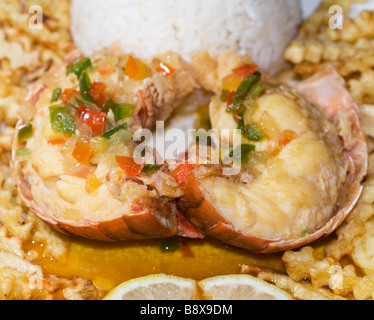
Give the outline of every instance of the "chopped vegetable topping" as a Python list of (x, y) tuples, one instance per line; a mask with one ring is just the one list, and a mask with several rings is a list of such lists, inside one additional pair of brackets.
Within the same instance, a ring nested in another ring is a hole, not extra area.
[(63, 106), (52, 106), (49, 108), (50, 114), (50, 120), (52, 129), (63, 134), (74, 135), (76, 134), (76, 125), (75, 118), (71, 109), (68, 108)]
[(100, 136), (104, 133), (105, 125), (106, 113), (98, 111), (92, 110), (83, 104), (78, 108), (76, 113), (78, 118), (83, 122), (87, 124), (92, 130), (93, 137), (94, 136)]
[(226, 100), (226, 104), (228, 107), (231, 103), (235, 94), (235, 91), (233, 91), (229, 93)]
[(74, 73), (77, 75), (78, 79), (80, 78), (82, 74), (87, 68), (92, 67), (92, 64), (90, 58), (85, 57), (75, 61), (67, 67), (67, 75), (71, 74), (69, 73)]
[(151, 70), (139, 59), (137, 59), (130, 55), (125, 66), (125, 71), (128, 76), (131, 80), (143, 80), (151, 76)]
[(173, 176), (178, 184), (184, 184), (187, 180), (190, 174), (192, 173), (193, 167), (191, 164), (180, 164), (176, 169), (172, 171), (171, 175)]
[(253, 64), (249, 65), (245, 64), (233, 70), (233, 72), (229, 75), (223, 78), (222, 82), (222, 86), (223, 90), (231, 92), (236, 91), (239, 86), (245, 77), (252, 75), (258, 70), (258, 66)]
[(97, 136), (96, 137), (92, 137), (90, 140), (90, 145), (92, 149), (93, 149), (95, 153), (99, 153), (104, 151), (106, 149), (107, 145), (107, 140), (101, 137)]
[[(233, 159), (234, 163), (238, 163), (242, 165), (245, 165), (249, 160), (249, 154), (254, 151), (255, 151), (256, 147), (253, 145), (247, 144), (243, 144), (239, 146), (238, 146), (231, 152), (231, 156)], [(240, 154), (240, 158), (239, 156)]]
[(72, 155), (79, 163), (84, 164), (88, 164), (90, 160), (94, 155), (93, 151), (90, 146), (89, 144), (79, 141), (78, 141), (72, 154)]
[(85, 188), (88, 194), (90, 194), (97, 190), (102, 184), (101, 183), (98, 179), (96, 175), (92, 173), (89, 173), (87, 176), (86, 180), (86, 184)]
[(245, 64), (235, 69), (233, 69), (233, 73), (236, 74), (243, 76), (243, 78), (251, 75), (255, 73), (258, 69), (258, 65), (254, 64)]
[(260, 97), (265, 90), (265, 89), (262, 85), (258, 84), (254, 86), (253, 86), (250, 91), (249, 96), (250, 97), (254, 99), (256, 99)]
[(245, 107), (243, 104), (244, 100), (245, 100), (250, 92), (250, 91), (254, 84), (256, 84), (260, 79), (261, 75), (259, 72), (255, 72), (252, 76), (248, 76), (242, 81), (237, 90), (230, 104), (227, 109), (227, 112), (235, 114), (242, 114), (245, 109)]
[(73, 97), (80, 97), (80, 93), (76, 90), (72, 89), (65, 89), (62, 94), (61, 99), (62, 100), (64, 104), (68, 104)]
[(90, 87), (88, 93), (94, 100), (97, 106), (101, 108), (104, 107), (104, 106), (108, 100), (106, 93), (107, 86), (104, 83), (95, 81)]
[(164, 63), (160, 63), (158, 67), (156, 69), (157, 72), (161, 73), (165, 76), (169, 76), (173, 74), (175, 71), (176, 70), (169, 65)]
[(110, 111), (108, 110), (112, 110), (114, 112), (116, 105), (116, 103), (111, 99), (109, 99), (103, 107), (101, 111), (106, 113)]
[(53, 92), (52, 94), (51, 103), (53, 103), (59, 100), (62, 92), (62, 89), (60, 88), (56, 88)]
[(265, 138), (265, 134), (257, 124), (252, 124), (245, 126), (244, 122), (241, 118), (238, 123), (238, 129), (242, 130), (242, 134), (247, 140), (252, 141), (258, 142), (264, 139)]
[(81, 94), (81, 98), (86, 102), (96, 103), (95, 101), (89, 93), (89, 92), (91, 85), (91, 81), (87, 73), (88, 72), (84, 72), (81, 77), (79, 81), (80, 92)]
[(125, 130), (127, 128), (127, 124), (126, 123), (124, 124), (119, 126), (103, 134), (102, 137), (108, 140), (116, 133), (122, 130)]
[(18, 131), (18, 141), (20, 142), (24, 142), (31, 138), (33, 134), (33, 127), (31, 123), (29, 124), (25, 124), (21, 126), (20, 127)]
[(128, 176), (133, 177), (138, 176), (142, 173), (144, 166), (144, 159), (142, 159), (141, 164), (138, 164), (133, 157), (117, 156), (116, 155), (116, 159), (119, 166), (125, 173)]
[(137, 107), (133, 105), (124, 103), (122, 104), (116, 104), (114, 107), (114, 111), (113, 109), (114, 115), (116, 120), (119, 120), (128, 118), (132, 116)]
[(23, 157), (28, 157), (32, 153), (31, 149), (27, 148), (18, 148), (16, 152), (16, 156)]
[(163, 166), (164, 165), (148, 165), (146, 164), (143, 169), (143, 173), (149, 174), (153, 174), (159, 171)]
[(243, 77), (239, 75), (233, 73), (223, 78), (222, 83), (222, 89), (229, 92), (236, 91), (236, 90), (242, 81), (243, 79)]

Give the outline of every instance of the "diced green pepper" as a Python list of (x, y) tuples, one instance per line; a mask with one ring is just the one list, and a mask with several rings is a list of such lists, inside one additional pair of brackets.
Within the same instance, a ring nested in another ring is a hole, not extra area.
[(258, 84), (254, 86), (253, 86), (250, 91), (249, 94), (250, 97), (254, 99), (258, 99), (262, 94), (265, 90), (265, 89), (262, 85)]
[(91, 85), (91, 81), (87, 73), (88, 72), (83, 72), (83, 73), (79, 81), (80, 92), (81, 94), (82, 100), (86, 102), (95, 103), (95, 101), (91, 96), (89, 93), (89, 92)]
[(53, 92), (52, 94), (51, 103), (53, 103), (59, 100), (62, 92), (62, 89), (60, 88), (56, 88)]
[(149, 174), (153, 174), (159, 171), (163, 166), (164, 165), (145, 165), (142, 172), (145, 173)]
[(30, 124), (26, 124), (21, 126), (18, 131), (18, 141), (20, 142), (24, 142), (31, 138), (33, 134), (33, 127), (31, 123)]
[(56, 131), (65, 134), (71, 135), (75, 135), (76, 133), (76, 124), (74, 115), (72, 111), (68, 108), (64, 106), (52, 106), (49, 108), (50, 112), (50, 116), (51, 128)]
[(247, 125), (245, 129), (246, 137), (249, 141), (253, 141), (258, 142), (264, 139), (265, 137), (265, 135), (259, 126), (255, 124)]
[(101, 110), (101, 112), (105, 112), (108, 113), (110, 109), (111, 110), (114, 112), (116, 105), (116, 103), (111, 99), (109, 99)]
[[(80, 99), (76, 97), (75, 96), (76, 103), (77, 101), (78, 106), (84, 105), (84, 101), (83, 101)], [(75, 107), (74, 105), (73, 107)]]
[(226, 111), (230, 113), (236, 114), (240, 114), (245, 111), (245, 107), (243, 104), (244, 101), (247, 97), (252, 87), (259, 81), (261, 77), (261, 73), (257, 71), (253, 75), (245, 77), (244, 79), (239, 86), (231, 102)]
[(85, 57), (75, 61), (67, 67), (67, 75), (71, 74), (69, 73), (74, 73), (77, 75), (78, 79), (80, 78), (84, 70), (88, 69), (86, 68), (92, 67), (92, 64), (90, 58)]
[[(238, 146), (232, 151), (233, 153), (234, 162), (238, 162), (242, 165), (246, 164), (249, 160), (249, 154), (254, 151), (255, 151), (256, 147), (253, 145), (247, 144), (243, 144), (239, 146)], [(240, 154), (240, 158), (237, 157), (238, 154)]]
[(102, 135), (103, 138), (109, 140), (113, 135), (121, 130), (125, 130), (127, 128), (127, 124), (126, 123), (113, 129), (109, 131), (108, 131)]
[(134, 105), (124, 103), (122, 104), (116, 104), (113, 111), (116, 120), (119, 120), (128, 118), (132, 116), (137, 107)]
[(250, 141), (258, 142), (264, 139), (265, 137), (265, 135), (261, 129), (257, 124), (252, 124), (245, 126), (244, 122), (242, 119), (238, 121), (238, 129), (240, 129), (242, 133), (243, 137)]
[(27, 148), (18, 148), (16, 152), (16, 156), (21, 157), (28, 157), (32, 153), (31, 149)]
[(103, 112), (109, 112), (109, 110), (112, 110), (114, 114), (116, 120), (120, 120), (128, 118), (132, 116), (137, 107), (135, 105), (124, 103), (118, 104), (113, 101), (110, 98), (101, 110)]

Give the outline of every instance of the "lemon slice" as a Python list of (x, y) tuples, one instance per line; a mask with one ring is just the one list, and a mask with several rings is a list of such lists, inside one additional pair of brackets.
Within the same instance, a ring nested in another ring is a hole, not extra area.
[(157, 274), (135, 279), (125, 282), (112, 290), (103, 300), (195, 300), (197, 292), (195, 280), (183, 278), (162, 274)]
[(220, 276), (206, 279), (197, 283), (201, 288), (206, 299), (219, 300), (292, 300), (292, 298), (289, 294), (275, 286), (268, 283), (260, 279), (247, 275), (230, 275), (226, 276)]

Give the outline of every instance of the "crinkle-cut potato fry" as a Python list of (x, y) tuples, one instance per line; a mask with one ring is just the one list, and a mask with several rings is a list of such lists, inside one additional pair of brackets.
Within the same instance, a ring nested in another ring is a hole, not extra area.
[[(59, 63), (63, 57), (74, 47), (69, 30), (70, 19), (68, 9), (70, 4), (70, 0), (53, 1), (26, 1), (21, 7), (21, 1), (15, 1), (5, 0), (0, 3), (0, 23), (1, 27), (0, 38), (0, 97), (4, 98), (12, 94), (17, 89), (21, 89), (25, 88), (49, 69), (52, 63)], [(29, 27), (29, 22), (30, 16), (28, 9), (31, 4), (37, 4), (40, 3), (45, 13), (49, 13), (54, 15), (43, 17), (43, 30), (34, 30)], [(26, 93), (22, 91), (21, 94), (15, 94), (19, 99), (18, 104), (23, 101)]]
[(352, 96), (352, 98), (360, 104), (372, 104), (374, 100), (374, 94), (373, 90), (374, 80), (374, 71), (370, 69), (366, 71), (362, 72), (361, 76), (357, 79), (354, 78), (348, 81), (348, 86)]
[(365, 234), (365, 225), (374, 215), (374, 210), (373, 206), (374, 200), (374, 155), (372, 154), (369, 159), (369, 168), (368, 175), (364, 184), (364, 189), (363, 194), (355, 209), (352, 212), (345, 222), (337, 231), (337, 240), (326, 247), (326, 255), (334, 258), (337, 262), (347, 255), (351, 255), (354, 249), (353, 244), (354, 239)]
[(285, 59), (295, 64), (307, 63), (316, 64), (324, 62), (329, 62), (331, 63), (339, 61), (363, 61), (362, 67), (366, 67), (370, 66), (368, 59), (374, 54), (374, 41), (371, 39), (361, 39), (354, 44), (348, 44), (344, 42), (339, 42), (337, 43), (329, 40), (319, 39), (295, 39), (291, 43), (284, 53)]
[(257, 277), (265, 281), (269, 282), (290, 293), (293, 298), (299, 300), (345, 300), (345, 298), (338, 295), (335, 295), (327, 289), (323, 288), (314, 288), (310, 283), (304, 282), (299, 282), (295, 281), (287, 275), (278, 274), (270, 271), (255, 267), (244, 265), (241, 269), (241, 273), (245, 274), (249, 274)]
[(356, 18), (345, 18), (343, 24), (343, 29), (338, 29), (334, 30), (330, 28), (325, 28), (325, 34), (322, 33), (322, 36), (326, 36), (326, 38), (336, 42), (341, 41), (350, 43), (354, 43), (359, 40), (365, 38), (372, 38), (374, 35), (374, 12), (365, 10), (360, 13), (360, 15)]
[[(27, 34), (33, 40), (43, 44), (48, 44), (55, 48), (64, 49), (66, 45), (70, 45), (70, 35), (69, 30), (66, 25), (70, 22), (67, 10), (62, 8), (61, 11), (54, 12), (54, 19), (59, 20), (65, 19), (67, 21), (62, 24), (61, 30), (55, 27), (54, 25), (52, 29), (48, 23), (45, 24), (46, 27), (41, 30), (37, 30), (29, 28), (29, 21), (30, 17), (28, 9), (31, 5), (31, 1), (28, 2), (28, 6), (26, 3), (20, 7), (19, 3), (12, 1), (2, 1), (0, 8), (0, 20), (3, 24), (7, 24), (18, 30), (19, 32)], [(61, 3), (65, 3), (65, 6), (69, 6), (71, 0), (62, 0)], [(42, 9), (47, 8), (52, 6), (43, 4)], [(34, 0), (32, 4), (36, 4)]]
[(328, 25), (330, 17), (328, 13), (331, 6), (336, 5), (340, 6), (343, 10), (343, 12), (350, 12), (352, 3), (365, 2), (365, 0), (323, 0), (321, 4), (313, 14), (306, 19), (300, 28), (299, 33), (302, 37), (311, 37), (315, 38), (324, 35), (325, 30), (328, 29)]
[(362, 11), (359, 16), (355, 18), (345, 17), (344, 22), (343, 29), (332, 30), (329, 26), (330, 15), (328, 14), (330, 6), (335, 5), (341, 6), (345, 14), (350, 12), (351, 4), (355, 2), (365, 2), (363, 1), (338, 1), (324, 0), (319, 8), (304, 22), (299, 31), (299, 39), (294, 40), (285, 51), (285, 59), (292, 63), (292, 69), (294, 72), (294, 78), (306, 78), (324, 69), (331, 64), (346, 80), (352, 95), (356, 102), (360, 104), (365, 103), (370, 104), (374, 103), (374, 97), (369, 88), (373, 85), (371, 72), (374, 65), (373, 38), (374, 26), (374, 12), (370, 11)]

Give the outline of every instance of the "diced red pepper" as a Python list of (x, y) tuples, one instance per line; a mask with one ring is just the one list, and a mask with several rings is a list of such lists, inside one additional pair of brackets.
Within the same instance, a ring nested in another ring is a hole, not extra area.
[(244, 77), (249, 76), (253, 74), (258, 70), (258, 66), (254, 64), (245, 64), (235, 69), (233, 69), (233, 73), (240, 75), (244, 78)]
[(80, 120), (88, 125), (92, 130), (93, 137), (94, 136), (100, 136), (104, 133), (105, 125), (106, 113), (94, 110), (93, 110), (82, 104), (77, 110), (77, 116)]
[(232, 101), (234, 96), (235, 96), (236, 91), (233, 91), (229, 93), (227, 97), (226, 102), (227, 106), (228, 106), (230, 105)]
[(79, 141), (78, 141), (72, 154), (72, 155), (79, 163), (83, 164), (87, 164), (94, 155), (94, 153), (89, 144)]
[(145, 164), (144, 162), (144, 158), (141, 162), (141, 164), (138, 164), (133, 157), (120, 156), (116, 156), (116, 159), (119, 166), (125, 173), (127, 176), (134, 177), (139, 176), (142, 172)]
[(74, 97), (80, 98), (80, 92), (74, 89), (65, 89), (62, 94), (61, 96), (61, 100), (65, 103), (63, 104), (68, 104), (70, 100)]
[(189, 164), (182, 164), (180, 165), (170, 174), (174, 177), (178, 184), (184, 184), (187, 180), (189, 176), (192, 172), (193, 168), (193, 166)]
[(157, 72), (161, 73), (166, 77), (172, 75), (175, 71), (175, 69), (169, 65), (161, 62), (157, 68), (156, 69)]
[(100, 82), (94, 82), (90, 87), (89, 91), (89, 95), (93, 98), (96, 103), (98, 107), (103, 108), (106, 103), (109, 99), (106, 93), (107, 86), (104, 83)]

